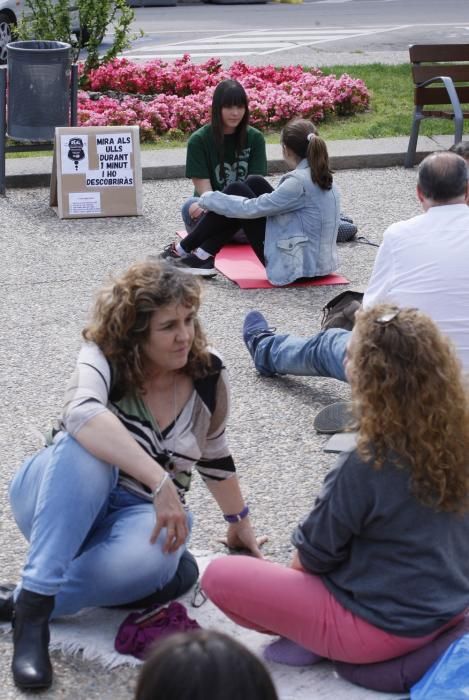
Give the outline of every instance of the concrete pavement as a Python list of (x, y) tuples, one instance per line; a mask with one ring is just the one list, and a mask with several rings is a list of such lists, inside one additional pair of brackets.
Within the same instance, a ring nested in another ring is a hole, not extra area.
[[(393, 167), (403, 165), (408, 143), (408, 137), (347, 140), (328, 140), (328, 146), (333, 170)], [(9, 158), (6, 162), (6, 188), (19, 187), (40, 187), (49, 185), (52, 162), (52, 157), (34, 157), (30, 158)], [(185, 176), (185, 148), (175, 148), (146, 151), (142, 151), (143, 180), (150, 180), (180, 178)], [(441, 136), (429, 137), (421, 136), (418, 142), (416, 162), (420, 162), (426, 155), (437, 150), (446, 150), (453, 142), (452, 136)], [(279, 144), (267, 144), (267, 150), (269, 173), (284, 172), (285, 166)]]
[[(152, 180), (143, 183), (143, 216), (61, 221), (49, 207), (46, 188), (9, 188), (1, 203), (4, 224), (0, 230), (0, 287), (2, 298), (0, 309), (0, 462), (3, 468), (0, 483), (0, 567), (2, 581), (18, 581), (27, 545), (13, 521), (6, 491), (12, 474), (24, 457), (39, 447), (38, 430), (45, 430), (61, 410), (64, 388), (72, 371), (94, 291), (103, 284), (109, 273), (126, 268), (134, 259), (158, 252), (174, 238), (174, 232), (180, 225), (180, 205), (193, 189), (188, 179)], [(349, 387), (334, 380), (310, 377), (260, 378), (253, 369), (240, 334), (244, 313), (258, 307), (280, 331), (306, 336), (319, 329), (322, 306), (342, 289), (327, 286), (244, 291), (220, 275), (205, 283), (201, 317), (211, 343), (223, 354), (231, 379), (233, 402), (228, 435), (244, 490), (248, 497), (256, 530), (269, 536), (264, 555), (285, 564), (291, 556), (290, 534), (295, 524), (309, 509), (336, 457), (323, 452), (326, 437), (316, 434), (312, 426), (315, 414), (330, 402), (349, 399)], [(378, 243), (387, 225), (421, 212), (415, 193), (416, 171), (392, 168), (341, 170), (334, 176), (342, 195), (342, 210), (354, 218), (361, 234)], [(110, 670), (90, 661), (54, 652), (55, 681), (52, 688), (40, 696), (49, 700), (131, 700), (137, 671), (126, 666)], [(195, 519), (191, 547), (200, 550), (222, 550), (218, 540), (225, 528), (219, 512), (200, 480), (195, 477), (189, 500)], [(339, 687), (330, 667), (322, 664), (316, 669), (310, 700), (389, 700), (389, 695), (374, 694), (349, 685)], [(350, 281), (351, 290), (365, 287), (378, 249), (357, 243), (340, 244), (340, 270)], [(24, 697), (12, 684), (10, 671), (11, 637), (0, 635), (0, 681), (2, 700)], [(361, 151), (370, 153), (372, 143)], [(357, 159), (361, 152), (350, 153)]]

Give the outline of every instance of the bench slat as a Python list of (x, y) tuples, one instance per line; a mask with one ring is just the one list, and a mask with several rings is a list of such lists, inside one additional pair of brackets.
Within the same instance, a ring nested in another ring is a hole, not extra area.
[[(414, 92), (414, 105), (447, 105), (451, 104), (446, 89), (444, 88), (424, 87), (426, 88), (416, 88)], [(456, 90), (460, 103), (469, 103), (469, 86), (467, 87), (456, 87)]]
[(469, 61), (469, 43), (464, 44), (429, 44), (410, 45), (409, 50), (410, 60), (412, 63), (416, 62), (461, 61)]
[(454, 83), (461, 82), (465, 82), (469, 83), (469, 63), (465, 64), (460, 64), (452, 65), (448, 64), (428, 65), (418, 65), (412, 66), (412, 74), (415, 83), (420, 83), (436, 76), (447, 76), (453, 79)]
[[(440, 110), (431, 110), (425, 109), (420, 112), (425, 117), (437, 118), (454, 119), (454, 114), (452, 110), (448, 111)], [(463, 111), (462, 113), (464, 118), (469, 117), (469, 112)]]

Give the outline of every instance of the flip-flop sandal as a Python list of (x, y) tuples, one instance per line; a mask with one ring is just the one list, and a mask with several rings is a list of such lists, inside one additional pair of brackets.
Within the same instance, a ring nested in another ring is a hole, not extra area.
[(319, 433), (331, 434), (348, 430), (356, 426), (356, 421), (353, 415), (351, 402), (335, 402), (322, 409), (316, 416), (314, 420), (314, 428)]

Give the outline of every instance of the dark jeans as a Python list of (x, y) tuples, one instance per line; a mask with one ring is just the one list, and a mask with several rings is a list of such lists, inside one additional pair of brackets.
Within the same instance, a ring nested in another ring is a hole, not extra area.
[[(211, 212), (206, 212), (194, 229), (181, 243), (182, 248), (189, 253), (199, 247), (211, 255), (216, 255), (223, 246), (230, 241), (236, 232), (242, 227), (255, 253), (264, 265), (264, 247), (266, 218), (248, 219), (230, 218)], [(251, 175), (243, 182), (238, 181), (230, 184), (223, 190), (224, 194), (241, 196), (248, 198), (256, 198), (262, 194), (272, 192), (273, 188), (262, 176)]]

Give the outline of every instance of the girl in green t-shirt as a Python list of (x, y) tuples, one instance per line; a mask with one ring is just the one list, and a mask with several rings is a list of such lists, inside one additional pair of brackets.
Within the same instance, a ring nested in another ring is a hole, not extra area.
[(249, 126), (249, 116), (248, 97), (242, 85), (236, 80), (227, 79), (219, 83), (214, 92), (212, 102), (211, 122), (194, 132), (188, 142), (186, 162), (186, 177), (191, 177), (195, 190), (194, 195), (185, 202), (182, 208), (182, 215), (187, 232), (191, 232), (204, 212), (198, 205), (198, 197), (208, 191), (223, 191), (226, 186), (235, 181), (243, 181), (249, 174), (265, 175), (267, 171), (265, 141), (261, 132), (253, 127)]

